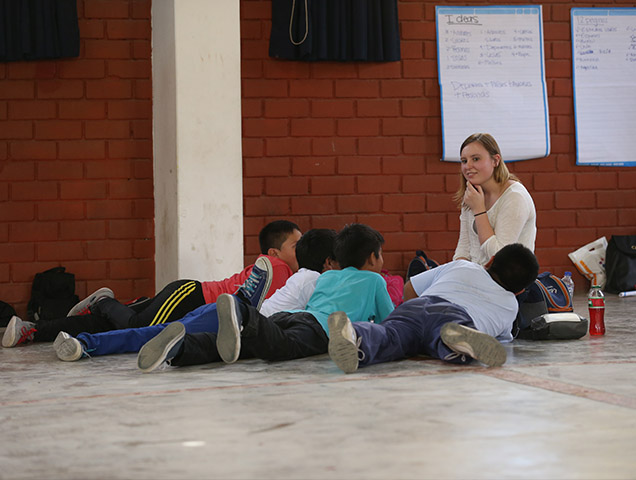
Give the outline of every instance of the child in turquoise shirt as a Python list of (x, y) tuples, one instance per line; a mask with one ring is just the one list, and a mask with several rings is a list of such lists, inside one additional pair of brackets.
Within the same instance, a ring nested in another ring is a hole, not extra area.
[(230, 295), (221, 295), (217, 301), (217, 311), (219, 319), (219, 331), (193, 334), (186, 334), (183, 326), (176, 321), (143, 347), (139, 355), (145, 358), (140, 364), (153, 366), (143, 371), (150, 371), (165, 362), (176, 367), (222, 361), (233, 364), (238, 358), (260, 358), (266, 360), (288, 360), (326, 353), (328, 345), (327, 317), (335, 311), (345, 311), (353, 322), (381, 322), (393, 309), (393, 304), (388, 293), (385, 280), (380, 274), (383, 265), (382, 248), (384, 240), (381, 234), (367, 225), (353, 224), (345, 227), (337, 235), (334, 246), (334, 254), (342, 269), (325, 272), (318, 279), (315, 290), (304, 311), (280, 312), (268, 317), (263, 316), (253, 307)]

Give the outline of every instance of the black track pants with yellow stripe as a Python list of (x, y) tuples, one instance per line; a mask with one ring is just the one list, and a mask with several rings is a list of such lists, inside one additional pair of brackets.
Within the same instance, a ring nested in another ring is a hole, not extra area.
[(120, 303), (114, 299), (104, 299), (98, 303), (99, 314), (107, 318), (118, 328), (134, 328), (167, 323), (180, 319), (191, 311), (205, 304), (204, 298), (200, 282), (191, 280), (177, 280), (167, 285), (152, 299), (144, 303), (143, 310), (136, 312), (129, 307)]

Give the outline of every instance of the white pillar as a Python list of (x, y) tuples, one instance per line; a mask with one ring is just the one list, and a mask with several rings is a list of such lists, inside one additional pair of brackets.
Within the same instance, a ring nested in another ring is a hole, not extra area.
[(154, 0), (152, 6), (153, 51), (153, 100), (156, 278), (157, 290), (172, 280), (184, 278), (203, 280), (222, 279), (240, 270), (243, 264), (240, 43), (239, 1), (235, 0)]

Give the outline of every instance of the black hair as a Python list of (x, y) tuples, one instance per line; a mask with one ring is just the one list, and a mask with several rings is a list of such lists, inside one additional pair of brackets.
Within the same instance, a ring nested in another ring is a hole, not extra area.
[(327, 229), (311, 229), (303, 234), (296, 246), (296, 257), (298, 262), (299, 268), (305, 268), (322, 273), (325, 261), (329, 258), (335, 258), (333, 253), (334, 245), (334, 241), (337, 234), (335, 230)]
[(285, 220), (277, 220), (267, 224), (259, 233), (259, 242), (262, 255), (263, 254), (267, 254), (270, 248), (280, 249), (282, 245), (292, 233), (296, 230), (300, 231), (300, 228), (295, 223)]
[(496, 253), (488, 270), (503, 288), (513, 293), (517, 293), (526, 288), (536, 279), (539, 269), (539, 264), (533, 252), (521, 244), (517, 243), (506, 245)]
[(346, 226), (336, 235), (334, 246), (334, 252), (337, 260), (343, 269), (350, 266), (354, 267), (358, 269), (362, 268), (369, 257), (372, 253), (379, 259), (381, 248), (384, 243), (384, 238), (378, 231), (366, 225), (354, 223)]

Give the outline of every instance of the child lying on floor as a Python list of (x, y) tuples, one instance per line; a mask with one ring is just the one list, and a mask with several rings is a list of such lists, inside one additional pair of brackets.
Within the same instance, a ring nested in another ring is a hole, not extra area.
[(422, 354), (454, 363), (466, 364), (475, 359), (491, 367), (502, 365), (506, 359), (506, 351), (498, 340), (512, 341), (511, 328), (518, 311), (516, 296), (535, 280), (539, 267), (535, 255), (522, 244), (510, 244), (498, 251), (486, 268), (465, 260), (457, 260), (437, 267), (412, 277), (406, 287), (419, 295), (397, 307), (380, 325), (351, 322), (345, 312), (336, 312), (329, 317), (329, 354), (338, 367), (346, 373), (356, 372), (358, 367), (403, 359)]

